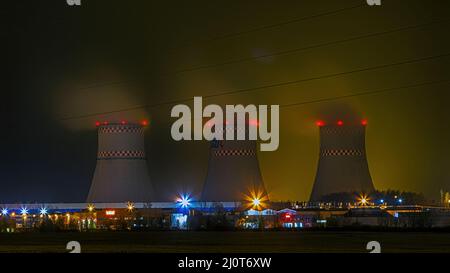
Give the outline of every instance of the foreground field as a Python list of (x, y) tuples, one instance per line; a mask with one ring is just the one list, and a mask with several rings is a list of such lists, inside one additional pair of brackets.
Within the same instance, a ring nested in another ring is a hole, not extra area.
[(67, 252), (66, 245), (68, 241), (79, 241), (83, 252), (231, 252), (264, 252), (269, 253), (288, 252), (367, 252), (366, 245), (368, 241), (379, 241), (383, 252), (450, 252), (450, 233), (414, 232), (337, 232), (333, 231), (297, 232), (194, 232), (156, 231), (154, 232), (104, 232), (82, 233), (32, 233), (0, 234), (0, 252)]

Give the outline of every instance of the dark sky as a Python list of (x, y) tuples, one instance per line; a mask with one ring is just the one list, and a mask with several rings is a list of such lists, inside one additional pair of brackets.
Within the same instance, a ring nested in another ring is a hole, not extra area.
[(170, 105), (121, 110), (178, 100), (294, 81), (299, 82), (209, 98), (204, 103), (233, 104), (275, 104), (286, 105), (379, 90), (383, 92), (280, 108), (280, 146), (278, 151), (259, 153), (262, 175), (273, 200), (306, 200), (310, 193), (318, 159), (318, 132), (314, 121), (323, 118), (338, 119), (351, 113), (359, 118), (368, 118), (367, 149), (369, 165), (375, 186), (380, 189), (397, 189), (423, 192), (430, 198), (437, 199), (441, 188), (450, 188), (450, 94), (450, 41), (449, 34), (450, 2), (445, 0), (384, 0), (381, 7), (368, 7), (363, 0), (344, 1), (324, 0), (269, 1), (265, 0), (227, 1), (118, 1), (82, 0), (81, 7), (69, 7), (64, 0), (32, 1), (16, 0), (2, 6), (2, 65), (8, 72), (3, 75), (6, 84), (2, 89), (2, 119), (0, 177), (0, 202), (64, 202), (85, 200), (95, 166), (96, 140), (95, 120), (150, 120), (146, 141), (150, 173), (161, 200), (171, 200), (178, 191), (200, 192), (205, 177), (208, 157), (208, 143), (176, 142), (170, 139)]

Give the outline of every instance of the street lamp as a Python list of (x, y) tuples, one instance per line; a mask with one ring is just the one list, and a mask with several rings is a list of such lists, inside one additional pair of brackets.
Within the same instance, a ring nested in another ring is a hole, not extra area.
[(20, 211), (20, 212), (22, 215), (22, 216), (26, 217), (26, 216), (28, 213), (28, 209), (26, 207), (22, 207)]
[(176, 200), (178, 204), (181, 208), (188, 208), (191, 204), (191, 200), (189, 196), (190, 195), (184, 194), (183, 194)]
[(250, 190), (247, 194), (243, 194), (246, 202), (246, 206), (254, 210), (261, 210), (267, 206), (266, 202), (269, 200), (268, 197), (267, 193), (266, 193), (262, 190), (258, 190), (254, 189), (256, 190)]
[(255, 207), (259, 207), (261, 203), (261, 200), (258, 198), (254, 198), (252, 201), (253, 206)]
[(40, 212), (40, 215), (44, 216), (48, 214), (48, 212), (46, 208), (44, 207), (42, 207), (39, 212)]
[(127, 201), (127, 208), (129, 212), (132, 212), (135, 207), (133, 203), (129, 201), (128, 203)]
[(9, 213), (7, 208), (3, 208), (1, 212), (2, 215), (7, 216), (8, 214)]
[(95, 208), (93, 204), (89, 204), (87, 208), (89, 212), (92, 212)]
[(358, 202), (361, 206), (365, 206), (368, 205), (370, 200), (367, 195), (366, 195), (362, 193), (358, 198)]

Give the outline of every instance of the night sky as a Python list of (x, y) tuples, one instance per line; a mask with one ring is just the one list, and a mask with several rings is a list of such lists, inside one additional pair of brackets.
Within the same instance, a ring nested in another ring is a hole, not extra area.
[[(367, 136), (367, 152), (370, 170), (376, 188), (423, 192), (429, 199), (438, 199), (440, 188), (450, 188), (450, 38), (450, 2), (446, 0), (384, 0), (381, 7), (369, 7), (365, 0), (341, 1), (332, 0), (288, 1), (247, 0), (243, 1), (116, 1), (82, 0), (81, 7), (69, 7), (64, 0), (32, 1), (16, 0), (2, 6), (2, 65), (7, 70), (2, 91), (2, 114), (0, 180), (0, 202), (83, 202), (87, 195), (96, 161), (97, 143), (95, 121), (139, 120), (148, 119), (151, 125), (146, 130), (146, 144), (150, 174), (160, 200), (172, 200), (179, 191), (199, 193), (206, 175), (209, 147), (207, 142), (174, 142), (170, 135), (172, 101), (184, 100), (190, 105), (193, 96), (211, 96), (203, 102), (221, 104), (280, 104), (280, 145), (278, 151), (258, 153), (265, 184), (273, 200), (306, 200), (310, 194), (318, 160), (318, 130), (314, 121), (359, 118), (368, 119)], [(359, 93), (365, 94), (351, 97), (344, 96)]]

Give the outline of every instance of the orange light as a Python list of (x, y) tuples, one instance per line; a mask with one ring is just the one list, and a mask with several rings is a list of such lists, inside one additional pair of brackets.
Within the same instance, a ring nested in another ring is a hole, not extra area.
[(142, 122), (141, 120), (141, 125), (143, 126), (147, 126), (148, 125), (148, 121), (147, 120), (143, 120)]
[(87, 208), (89, 212), (92, 212), (95, 208), (93, 204), (89, 204)]
[(370, 204), (370, 198), (366, 195), (363, 193), (362, 193), (358, 196), (357, 200), (358, 202), (361, 206), (365, 206)]
[(263, 209), (263, 208), (267, 207), (268, 196), (263, 190), (253, 189), (254, 190), (249, 190), (248, 194), (244, 194), (244, 198), (246, 202), (245, 202), (247, 207), (252, 209), (259, 210)]
[(132, 211), (135, 207), (133, 203), (129, 201), (128, 203), (127, 201), (127, 207), (128, 211)]

